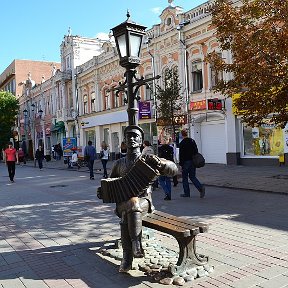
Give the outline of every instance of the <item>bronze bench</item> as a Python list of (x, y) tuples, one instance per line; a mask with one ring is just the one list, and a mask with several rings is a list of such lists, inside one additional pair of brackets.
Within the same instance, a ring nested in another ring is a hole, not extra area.
[(190, 269), (198, 266), (202, 266), (208, 263), (208, 257), (203, 256), (196, 253), (196, 237), (199, 233), (203, 233), (208, 231), (208, 225), (189, 219), (185, 219), (175, 216), (159, 211), (155, 210), (153, 213), (149, 213), (143, 217), (142, 224), (146, 227), (171, 235), (177, 240), (179, 247), (179, 255), (178, 260), (176, 264), (169, 267), (170, 272), (174, 275), (178, 275), (185, 272)]

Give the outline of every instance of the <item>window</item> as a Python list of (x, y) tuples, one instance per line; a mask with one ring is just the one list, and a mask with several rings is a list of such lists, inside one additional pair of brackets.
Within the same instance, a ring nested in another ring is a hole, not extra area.
[[(144, 96), (146, 101), (154, 99), (153, 98), (153, 80), (148, 82), (149, 86), (150, 87), (146, 86), (144, 87), (146, 87), (145, 92), (145, 96)], [(144, 77), (147, 79), (151, 78), (154, 76), (151, 74), (149, 74)]]
[(109, 133), (109, 128), (104, 128), (104, 141), (108, 146), (109, 144), (109, 135), (110, 131)]
[(280, 155), (284, 153), (284, 142), (283, 131), (281, 128), (277, 128), (272, 124), (263, 124), (259, 127), (254, 128), (250, 127), (244, 127), (243, 131), (244, 149), (244, 155), (253, 156), (276, 156)]
[(169, 26), (170, 26), (172, 22), (171, 17), (168, 17), (166, 20), (166, 25)]
[(71, 87), (70, 86), (68, 92), (69, 90), (68, 94), (69, 92), (69, 107), (72, 108), (73, 108), (73, 96)]
[[(211, 88), (212, 88), (220, 82), (223, 78), (223, 73), (221, 72), (217, 72), (214, 68), (212, 64), (210, 67), (211, 86)], [(221, 59), (221, 54), (219, 53), (218, 54), (218, 55)]]
[(83, 114), (89, 113), (88, 112), (88, 96), (86, 95), (84, 95), (83, 100)]
[(119, 106), (119, 98), (116, 93), (116, 91), (113, 91), (111, 92), (113, 96), (113, 108), (118, 108)]
[(121, 92), (117, 95), (119, 95), (120, 102), (119, 100), (121, 106), (125, 106), (126, 105), (125, 100), (126, 94), (122, 92)]
[(11, 94), (12, 92), (15, 96), (16, 90), (16, 83), (15, 79), (12, 79), (12, 87)]
[(202, 66), (202, 62), (198, 61), (200, 62), (196, 62), (192, 63), (192, 92), (198, 92), (202, 90), (203, 86)]
[(88, 143), (88, 141), (92, 141), (92, 145), (94, 145), (95, 147), (96, 139), (95, 130), (87, 130), (89, 131), (85, 131), (86, 137), (86, 143)]
[(69, 54), (66, 58), (66, 70), (67, 70), (71, 69), (70, 56)]
[(92, 111), (96, 111), (96, 105), (95, 96), (95, 92), (92, 92), (91, 95), (91, 109)]
[(105, 91), (104, 92), (104, 96), (105, 94), (104, 99), (104, 110), (107, 110), (111, 108), (110, 105), (110, 93), (112, 92), (108, 92), (107, 90)]

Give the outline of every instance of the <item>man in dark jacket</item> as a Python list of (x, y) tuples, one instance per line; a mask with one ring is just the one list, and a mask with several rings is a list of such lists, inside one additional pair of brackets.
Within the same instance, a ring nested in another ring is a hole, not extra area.
[(88, 165), (87, 165), (89, 169), (90, 173), (90, 180), (94, 180), (94, 172), (93, 170), (94, 162), (96, 158), (96, 150), (94, 146), (92, 145), (92, 141), (89, 140), (88, 142), (88, 146), (86, 146), (84, 152), (84, 156), (87, 161)]
[(188, 178), (189, 176), (189, 178), (200, 193), (200, 198), (204, 198), (205, 194), (205, 189), (204, 185), (200, 183), (196, 176), (196, 169), (194, 165), (193, 164), (193, 157), (198, 151), (197, 145), (195, 141), (191, 138), (188, 137), (188, 134), (186, 130), (181, 130), (181, 134), (183, 138), (179, 145), (179, 164), (182, 168), (182, 177), (184, 194), (179, 195), (182, 197), (190, 197), (190, 190)]
[(35, 158), (37, 160), (38, 164), (40, 170), (42, 170), (43, 166), (44, 155), (44, 151), (42, 150), (42, 146), (39, 146), (37, 150), (36, 149)]

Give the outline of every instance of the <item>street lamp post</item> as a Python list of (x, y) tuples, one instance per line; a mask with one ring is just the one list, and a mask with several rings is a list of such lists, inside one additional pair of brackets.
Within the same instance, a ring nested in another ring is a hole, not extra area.
[[(29, 119), (28, 118), (28, 110), (26, 109), (23, 110), (24, 120), (24, 125), (25, 141), (25, 145), (26, 143), (25, 148), (28, 150), (23, 152), (28, 154), (29, 149), (28, 142), (28, 137), (27, 128)], [(26, 158), (26, 155), (25, 156)]]
[[(30, 129), (32, 144), (32, 153), (33, 153), (32, 157), (34, 158), (35, 152), (35, 132), (34, 113), (35, 105), (33, 102), (30, 106), (29, 111), (26, 109), (23, 110), (24, 118), (25, 137), (27, 152), (29, 152), (29, 143), (28, 138), (27, 127), (31, 128)], [(36, 163), (34, 160), (34, 165), (36, 165)]]
[(138, 78), (136, 76), (136, 72), (135, 68), (140, 64), (140, 51), (143, 37), (146, 33), (145, 31), (146, 27), (138, 24), (130, 20), (130, 15), (127, 11), (127, 20), (116, 27), (112, 28), (113, 36), (114, 36), (120, 60), (120, 65), (126, 69), (124, 76), (126, 80), (118, 86), (110, 90), (116, 90), (116, 97), (120, 91), (124, 91), (126, 93), (128, 106), (127, 110), (128, 116), (128, 121), (129, 125), (138, 125), (138, 107), (137, 103), (140, 99), (140, 97), (136, 95), (141, 85), (146, 85), (150, 81), (154, 79), (159, 79), (159, 76), (144, 80), (144, 77)]
[(45, 127), (44, 119), (42, 118), (43, 112), (43, 111), (40, 107), (40, 111), (39, 109), (38, 113), (40, 120), (40, 124), (42, 129), (43, 139), (43, 152), (46, 157), (46, 142)]

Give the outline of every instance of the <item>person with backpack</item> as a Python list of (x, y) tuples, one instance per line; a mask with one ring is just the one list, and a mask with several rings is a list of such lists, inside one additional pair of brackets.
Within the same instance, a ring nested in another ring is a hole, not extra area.
[(85, 147), (84, 152), (84, 158), (87, 162), (87, 165), (89, 169), (90, 173), (90, 180), (94, 180), (94, 172), (93, 170), (94, 162), (96, 158), (96, 150), (94, 146), (92, 145), (92, 141), (89, 140), (88, 142), (88, 146)]
[[(174, 153), (173, 149), (168, 143), (167, 139), (163, 138), (161, 146), (158, 149), (158, 156), (167, 160), (174, 162)], [(164, 175), (160, 175), (158, 179), (159, 181), (160, 186), (161, 186), (165, 193), (165, 197), (164, 200), (171, 200), (171, 177)]]
[(198, 153), (198, 150), (197, 145), (194, 139), (188, 137), (187, 129), (186, 131), (185, 129), (181, 131), (181, 134), (183, 138), (179, 145), (179, 164), (182, 168), (182, 178), (184, 194), (179, 195), (182, 197), (190, 197), (190, 189), (188, 180), (188, 176), (189, 178), (200, 193), (200, 198), (204, 198), (205, 196), (205, 187), (204, 185), (200, 183), (196, 176), (196, 168), (193, 163), (193, 156)]

